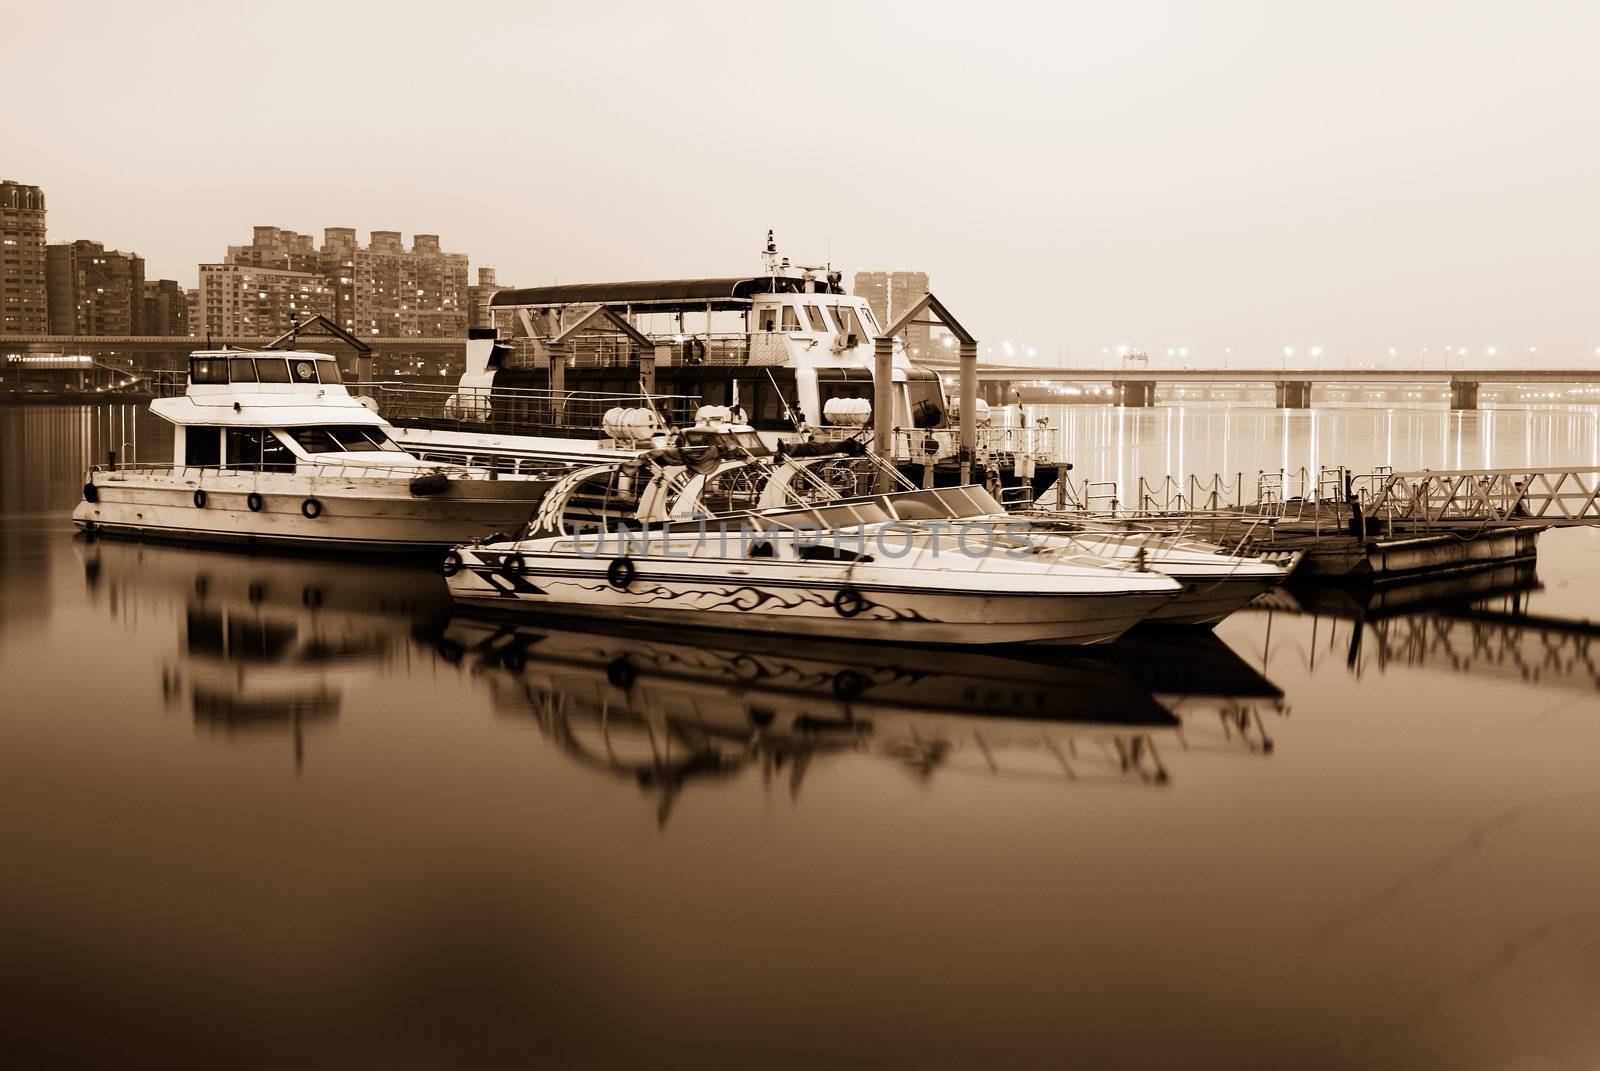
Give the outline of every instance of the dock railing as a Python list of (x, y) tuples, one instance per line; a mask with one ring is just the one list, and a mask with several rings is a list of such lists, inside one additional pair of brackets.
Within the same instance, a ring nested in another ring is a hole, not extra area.
[(511, 435), (570, 437), (576, 432), (601, 438), (603, 417), (611, 409), (654, 409), (667, 426), (691, 425), (700, 399), (691, 396), (544, 390), (540, 389), (409, 384), (392, 381), (347, 384), (350, 393), (371, 396), (381, 414), (392, 423), (440, 430)]

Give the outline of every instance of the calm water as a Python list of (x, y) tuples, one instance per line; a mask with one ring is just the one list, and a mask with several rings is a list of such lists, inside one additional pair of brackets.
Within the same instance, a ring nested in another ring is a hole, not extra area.
[[(438, 577), (407, 568), (74, 541), (68, 519), (87, 464), (112, 449), (161, 458), (164, 433), (128, 408), (0, 410), (0, 961), (4, 1039), (25, 1065), (357, 1066), (951, 1064), (1112, 1067), (1595, 1068), (1600, 1060), (1600, 628), (1586, 624), (1600, 594), (1600, 536), (1583, 530), (1546, 535), (1538, 563), (1368, 605), (1340, 592), (1310, 592), (1228, 620), (1210, 642), (1142, 641), (1096, 657), (1034, 661), (819, 645), (737, 648), (691, 636), (485, 628), (452, 618)], [(1061, 415), (1079, 473), (1252, 470), (1307, 465), (1599, 464), (1596, 411), (1077, 410)]]

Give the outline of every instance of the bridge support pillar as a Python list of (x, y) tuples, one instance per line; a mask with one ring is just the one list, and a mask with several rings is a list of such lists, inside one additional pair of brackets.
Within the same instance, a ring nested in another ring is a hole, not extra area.
[(1155, 385), (1153, 381), (1114, 381), (1112, 385), (1115, 404), (1120, 407), (1150, 407), (1154, 405)]
[(1310, 381), (1276, 381), (1275, 386), (1275, 403), (1277, 408), (1294, 409), (1310, 409), (1311, 385)]
[(987, 381), (982, 384), (980, 395), (986, 403), (992, 406), (1004, 406), (1009, 384), (999, 381)]
[(1478, 408), (1477, 402), (1479, 386), (1478, 381), (1452, 380), (1450, 384), (1450, 409), (1455, 410), (1473, 411)]

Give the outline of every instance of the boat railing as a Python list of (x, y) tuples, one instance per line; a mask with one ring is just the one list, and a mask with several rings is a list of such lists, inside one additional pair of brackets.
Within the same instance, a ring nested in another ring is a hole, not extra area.
[(719, 333), (692, 335), (655, 336), (651, 339), (656, 344), (658, 364), (683, 365), (740, 366), (758, 362), (751, 360), (754, 351), (770, 356), (772, 339), (762, 338), (760, 343), (752, 343), (754, 338), (770, 334), (758, 332), (752, 335), (741, 333)]
[(148, 463), (126, 462), (95, 464), (90, 471), (122, 475), (159, 475), (202, 481), (209, 477), (260, 475), (295, 475), (308, 476), (314, 479), (371, 478), (377, 477), (408, 480), (431, 472), (452, 469), (492, 478), (492, 470), (442, 463), (433, 468), (414, 465), (389, 465), (354, 462), (325, 462), (301, 460), (291, 467), (250, 466), (221, 464), (213, 465), (199, 465), (180, 463)]
[[(1024, 458), (1040, 461), (1055, 461), (1058, 457), (1058, 429), (1034, 427), (979, 427), (974, 438), (978, 459), (1002, 465), (1013, 464)], [(891, 453), (895, 458), (927, 461), (942, 460), (959, 455), (960, 429), (956, 427), (923, 429), (895, 428), (891, 434)], [(816, 438), (826, 441), (836, 441), (871, 434), (870, 427), (859, 425), (824, 425), (814, 430)]]
[(603, 418), (613, 409), (653, 409), (666, 426), (691, 425), (700, 400), (694, 396), (576, 391), (553, 391), (546, 389), (404, 384), (386, 381), (350, 385), (351, 392), (372, 397), (382, 415), (393, 424), (442, 430), (494, 434), (555, 435), (581, 430), (601, 436)]
[[(684, 334), (650, 336), (657, 364), (686, 365), (740, 366), (749, 364), (786, 363), (788, 354), (786, 332), (754, 332), (750, 334), (738, 333)], [(572, 366), (618, 368), (639, 364), (638, 344), (627, 336), (619, 334), (592, 334), (573, 337), (564, 343)], [(523, 369), (549, 368), (550, 347), (548, 338), (521, 336), (502, 340), (510, 352), (505, 361), (505, 367)]]

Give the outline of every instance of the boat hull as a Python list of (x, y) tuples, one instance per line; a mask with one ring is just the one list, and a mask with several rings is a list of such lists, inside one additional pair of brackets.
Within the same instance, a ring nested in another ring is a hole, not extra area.
[[(757, 569), (746, 576), (717, 575), (694, 561), (638, 560), (637, 575), (625, 589), (610, 582), (607, 560), (523, 553), (520, 567), (507, 568), (511, 553), (462, 547), (460, 567), (448, 580), (453, 599), (480, 611), (533, 613), (811, 637), (963, 646), (1038, 643), (1090, 645), (1112, 642), (1172, 598), (1171, 591), (1127, 589), (1078, 594), (889, 587), (842, 575), (791, 580), (762, 576)], [(841, 610), (840, 593), (856, 592), (865, 604), (858, 610), (846, 599)]]
[(1214, 626), (1261, 595), (1282, 583), (1282, 577), (1236, 576), (1214, 577), (1187, 575), (1157, 567), (1157, 571), (1162, 571), (1183, 585), (1184, 591), (1169, 603), (1152, 613), (1143, 624), (1147, 626), (1165, 626), (1207, 628)]
[[(206, 473), (201, 476), (159, 476), (96, 472), (90, 475), (95, 501), (82, 500), (72, 514), (79, 529), (107, 536), (176, 542), (334, 549), (367, 553), (430, 553), (497, 532), (513, 532), (526, 522), (553, 480), (487, 480), (451, 481), (445, 493), (416, 497), (405, 479), (313, 477), (295, 473)], [(250, 510), (253, 495), (261, 509)]]

